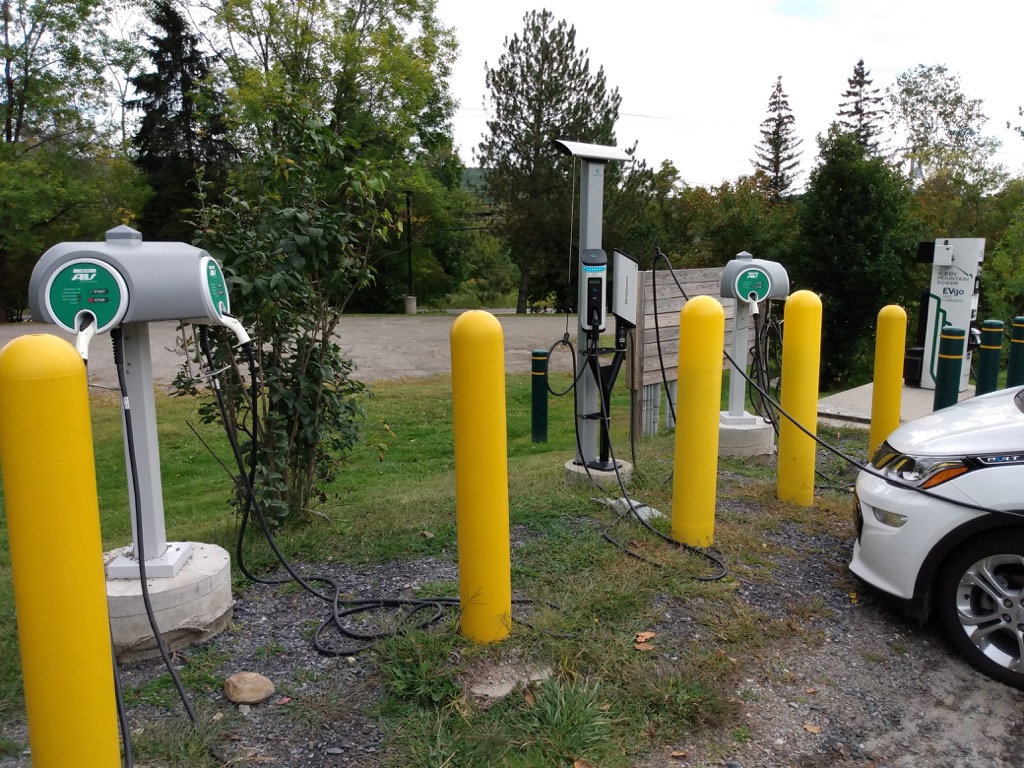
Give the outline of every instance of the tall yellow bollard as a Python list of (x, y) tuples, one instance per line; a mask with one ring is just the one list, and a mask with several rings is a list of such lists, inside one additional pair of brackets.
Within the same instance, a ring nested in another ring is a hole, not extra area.
[(86, 375), (82, 359), (71, 345), (56, 336), (36, 335), (14, 339), (0, 351), (0, 458), (7, 509), (11, 562), (33, 768), (113, 768), (121, 765), (112, 670), (112, 657)]
[(450, 336), (451, 347), (458, 551), (461, 618), (461, 632), (467, 639), (480, 644), (498, 641), (508, 636), (511, 626), (511, 588), (503, 331), (497, 319), (485, 311), (470, 311), (459, 316), (452, 325)]
[(713, 544), (717, 487), (719, 424), (720, 419), (724, 336), (724, 309), (717, 300), (709, 296), (698, 296), (686, 302), (681, 311), (678, 368), (678, 387), (674, 457), (672, 518), (672, 539), (691, 546), (705, 547)]
[(901, 306), (887, 305), (878, 312), (875, 352), (870, 431), (869, 436), (868, 457), (872, 456), (879, 446), (900, 423), (903, 369), (907, 323), (907, 314)]
[[(781, 404), (783, 409), (812, 434), (816, 434), (820, 357), (822, 305), (819, 297), (811, 291), (801, 290), (793, 293), (785, 304), (781, 383)], [(777, 499), (791, 501), (801, 506), (813, 505), (816, 446), (815, 441), (783, 415), (780, 420), (778, 456)]]

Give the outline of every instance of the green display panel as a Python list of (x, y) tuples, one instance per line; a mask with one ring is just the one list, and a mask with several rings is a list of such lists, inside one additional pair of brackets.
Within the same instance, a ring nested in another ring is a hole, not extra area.
[(735, 285), (735, 293), (738, 298), (746, 300), (753, 294), (757, 301), (762, 301), (767, 298), (771, 290), (771, 279), (767, 273), (758, 268), (744, 269), (737, 277)]
[(108, 265), (89, 259), (70, 262), (51, 277), (46, 293), (48, 308), (55, 322), (66, 330), (76, 332), (76, 319), (83, 310), (90, 312), (96, 317), (97, 332), (105, 331), (121, 320), (127, 307), (128, 298), (126, 286), (122, 277)]
[(222, 271), (217, 261), (211, 257), (207, 256), (202, 259), (205, 279), (211, 306), (218, 317), (230, 312), (230, 302), (227, 285)]

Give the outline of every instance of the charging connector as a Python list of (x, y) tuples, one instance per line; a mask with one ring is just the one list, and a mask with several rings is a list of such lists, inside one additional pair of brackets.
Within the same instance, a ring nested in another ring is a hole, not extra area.
[(89, 347), (96, 333), (97, 324), (95, 315), (90, 312), (82, 311), (76, 319), (77, 333), (75, 343), (76, 350), (82, 358), (86, 365), (88, 365), (89, 353)]
[(245, 345), (251, 343), (251, 339), (244, 326), (237, 318), (229, 314), (225, 313), (220, 316), (221, 323), (233, 333), (234, 333), (240, 345)]

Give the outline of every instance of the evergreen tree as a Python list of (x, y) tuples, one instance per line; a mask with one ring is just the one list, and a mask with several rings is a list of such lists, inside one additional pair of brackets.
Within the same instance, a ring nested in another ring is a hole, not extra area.
[(906, 303), (908, 290), (916, 291), (906, 277), (916, 241), (909, 218), (910, 191), (900, 173), (883, 158), (869, 153), (856, 136), (833, 123), (827, 136), (819, 137), (820, 163), (811, 173), (800, 211), (800, 240), (788, 268), (795, 288), (807, 288), (819, 294), (826, 309), (823, 315), (822, 340), (822, 389), (829, 389), (861, 383), (869, 373), (870, 335), (878, 310), (888, 303)]
[(491, 119), (477, 155), (486, 172), (486, 195), (502, 211), (501, 229), (521, 270), (517, 311), (525, 313), (528, 301), (541, 300), (554, 292), (560, 310), (572, 304), (575, 291), (567, 284), (565, 258), (569, 251), (567, 222), (574, 185), (572, 158), (559, 156), (551, 145), (552, 139), (565, 139), (603, 145), (615, 145), (614, 127), (621, 99), (617, 89), (608, 90), (603, 67), (592, 73), (586, 50), (577, 50), (575, 29), (546, 11), (526, 13), (523, 33), (506, 39), (497, 67), (487, 68), (486, 83), (490, 93)]
[(885, 118), (887, 113), (883, 105), (884, 98), (880, 93), (880, 89), (871, 87), (873, 80), (869, 78), (870, 71), (865, 68), (864, 60), (860, 59), (854, 67), (853, 76), (848, 79), (848, 88), (842, 95), (843, 101), (839, 103), (838, 124), (841, 130), (854, 134), (859, 144), (871, 153), (878, 153), (878, 138), (882, 131), (880, 124)]
[(783, 91), (779, 75), (768, 102), (768, 116), (761, 125), (762, 140), (756, 148), (757, 160), (753, 162), (756, 169), (764, 172), (768, 179), (768, 188), (773, 198), (777, 200), (782, 198), (793, 186), (799, 164), (799, 149), (803, 140), (794, 136), (794, 127), (795, 119), (789, 106), (787, 94)]
[(209, 67), (200, 47), (200, 40), (170, 0), (158, 0), (152, 11), (152, 21), (159, 32), (147, 36), (155, 70), (132, 77), (131, 82), (140, 97), (129, 105), (144, 112), (140, 127), (131, 142), (137, 151), (136, 164), (144, 173), (155, 194), (143, 209), (139, 227), (147, 240), (192, 241), (192, 229), (184, 212), (193, 206), (196, 192), (195, 179), (200, 172), (209, 185), (204, 192), (217, 194), (222, 188), (233, 152), (225, 137), (227, 128), (217, 106), (218, 96), (208, 84)]

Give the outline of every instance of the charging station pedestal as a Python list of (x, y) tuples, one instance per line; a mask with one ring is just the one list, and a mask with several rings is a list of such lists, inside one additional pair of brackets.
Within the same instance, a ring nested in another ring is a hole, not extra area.
[[(73, 242), (56, 244), (44, 254), (34, 268), (30, 283), (30, 304), (34, 317), (80, 335), (84, 321), (92, 317), (97, 334), (121, 327), (127, 400), (131, 409), (142, 527), (137, 527), (135, 495), (129, 490), (133, 545), (104, 554), (112, 638), (118, 660), (129, 661), (156, 655), (158, 650), (144, 607), (138, 557), (140, 536), (146, 556), (147, 583), (160, 632), (171, 649), (215, 635), (230, 623), (233, 603), (228, 552), (217, 546), (193, 542), (167, 542), (166, 537), (149, 334), (149, 322), (172, 320), (202, 324), (227, 324), (230, 310), (226, 283), (220, 265), (205, 251), (183, 243), (143, 243), (139, 233), (123, 225), (107, 232), (105, 243)], [(126, 455), (129, 450), (127, 422), (121, 403)], [(128, 488), (134, 487), (130, 464)]]
[[(600, 349), (600, 335), (606, 329), (607, 309), (608, 258), (602, 247), (603, 196), (604, 170), (608, 162), (629, 160), (630, 156), (620, 148), (557, 139), (553, 144), (558, 151), (581, 158), (580, 197), (577, 362), (578, 378), (575, 385), (576, 425), (579, 441), (576, 457), (565, 463), (565, 479), (568, 484), (602, 485), (620, 480), (625, 484), (632, 480), (633, 466), (622, 460), (612, 460), (607, 454), (606, 437), (599, 434), (602, 420), (607, 424), (608, 397), (624, 355), (627, 321), (616, 328), (616, 346), (614, 350)], [(597, 356), (610, 350), (616, 355), (610, 367), (596, 364)], [(632, 259), (617, 251), (616, 258)], [(635, 269), (632, 284), (635, 293)], [(635, 315), (635, 298), (631, 307)]]
[[(735, 299), (731, 356), (735, 365), (746, 366), (749, 344), (749, 326), (752, 307), (756, 312), (759, 303), (768, 299), (785, 298), (789, 293), (789, 276), (780, 263), (753, 258), (750, 253), (744, 251), (726, 265), (722, 274), (721, 297)], [(720, 413), (719, 456), (744, 457), (765, 456), (775, 453), (774, 432), (772, 425), (759, 416), (746, 412), (745, 407), (747, 380), (731, 366), (729, 381), (729, 410)]]

